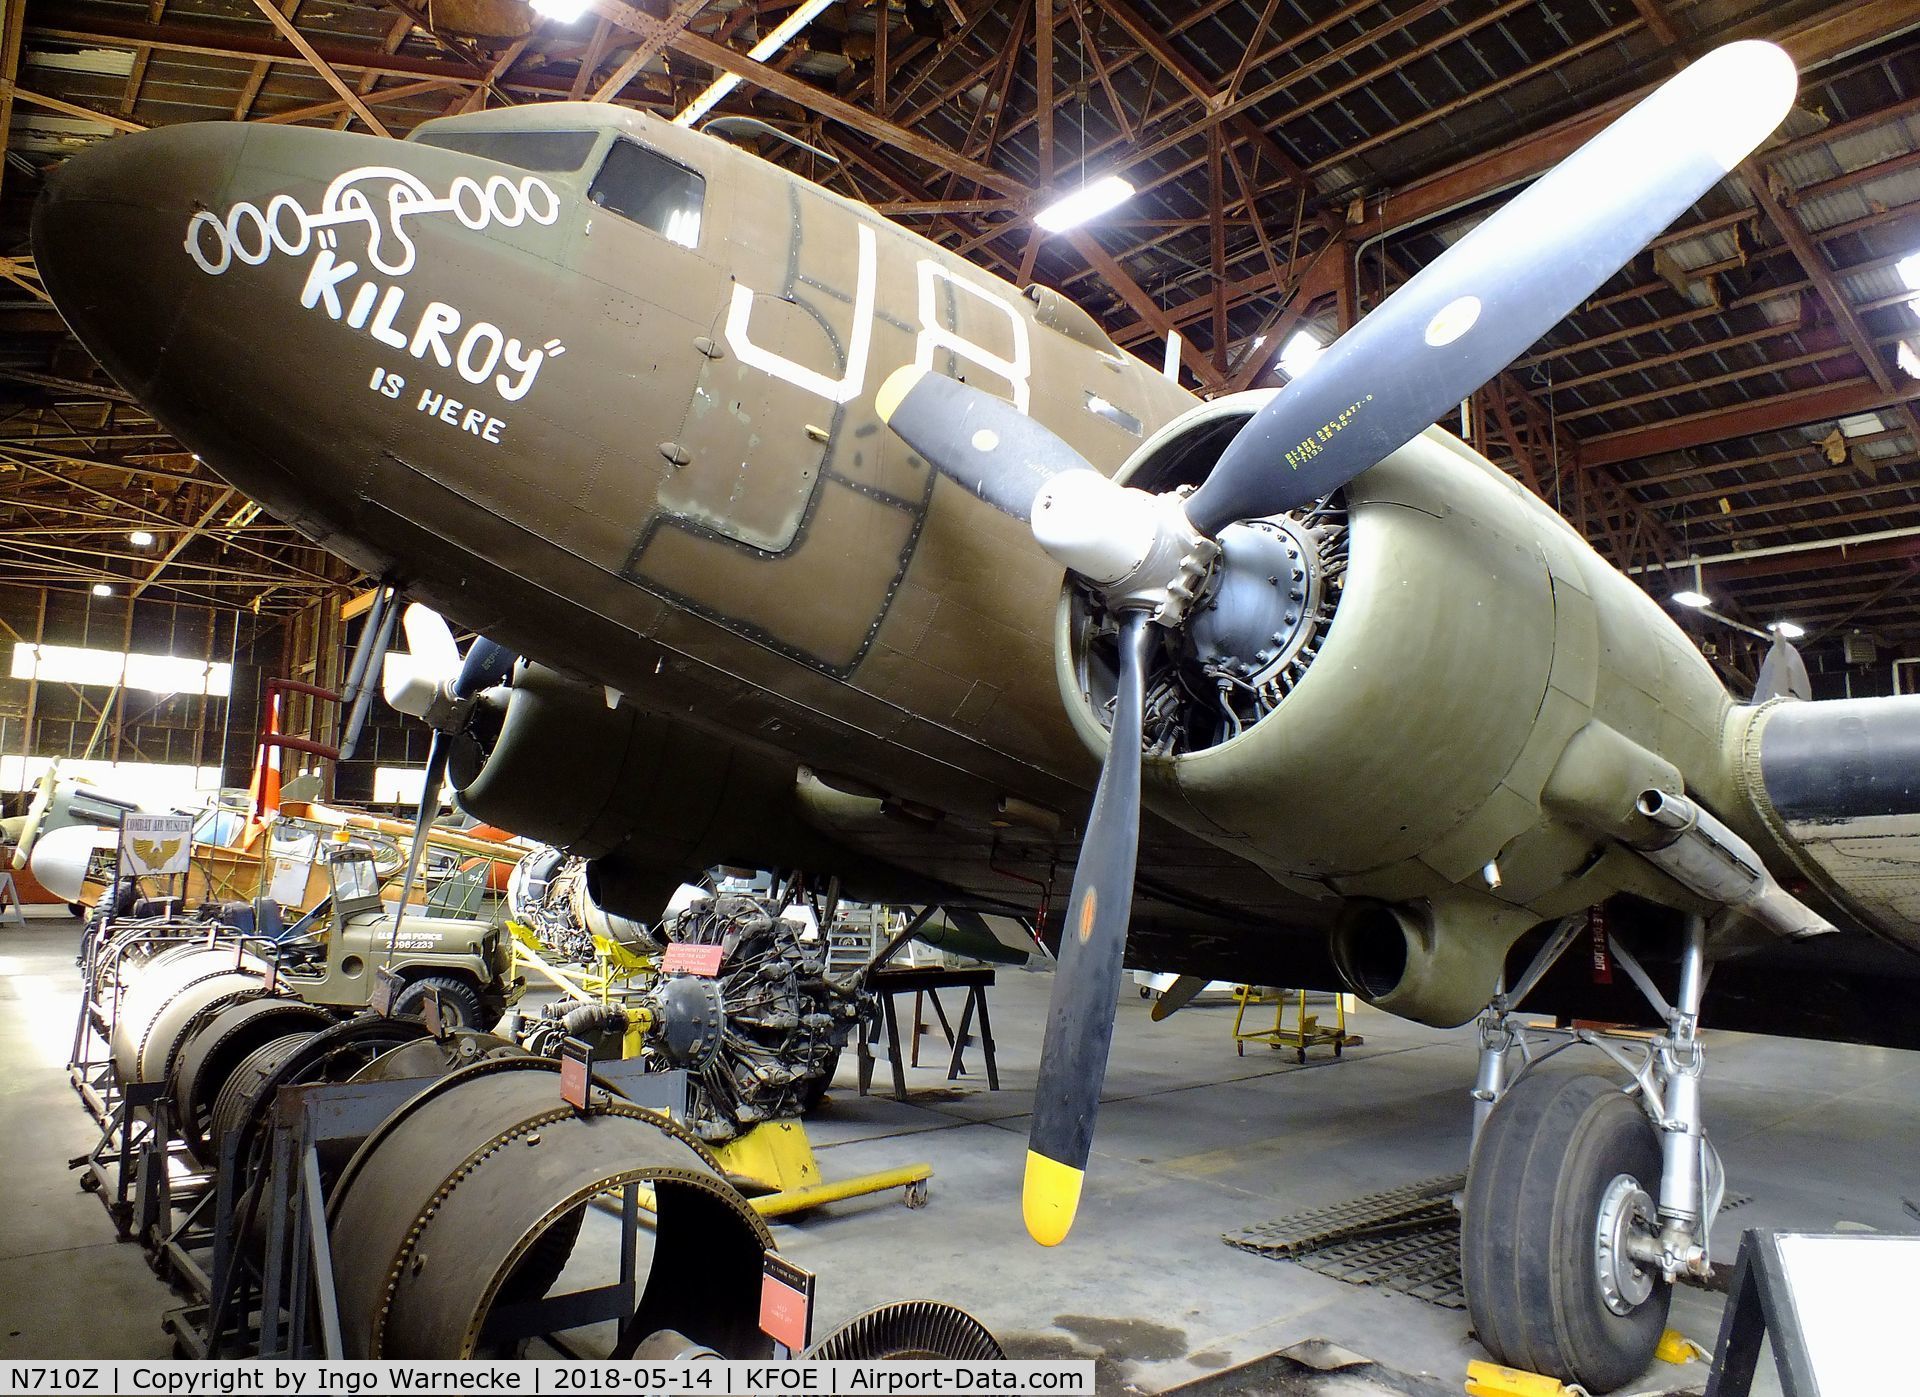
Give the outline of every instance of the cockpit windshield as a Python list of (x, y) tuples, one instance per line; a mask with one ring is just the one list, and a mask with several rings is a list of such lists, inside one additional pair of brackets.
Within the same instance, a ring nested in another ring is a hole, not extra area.
[(616, 140), (591, 185), (589, 197), (596, 204), (655, 231), (675, 243), (688, 248), (698, 247), (706, 182), (700, 174), (632, 141)]
[(473, 155), (541, 173), (568, 173), (582, 168), (599, 136), (596, 131), (508, 131), (426, 127), (413, 136), (415, 142)]

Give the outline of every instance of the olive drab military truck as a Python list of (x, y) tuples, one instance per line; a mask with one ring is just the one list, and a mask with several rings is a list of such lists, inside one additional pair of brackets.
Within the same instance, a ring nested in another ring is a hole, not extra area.
[(372, 1002), (383, 978), (378, 971), (390, 970), (397, 985), (389, 1011), (397, 1015), (418, 1014), (430, 989), (437, 991), (442, 1021), (449, 1027), (489, 1028), (519, 997), (524, 984), (512, 976), (509, 947), (501, 927), (489, 921), (408, 914), (398, 918), (381, 897), (373, 849), (350, 841), (323, 853), (330, 889), (324, 901), (290, 927), (282, 940), (281, 984), (307, 1001), (328, 1007), (361, 1008)]

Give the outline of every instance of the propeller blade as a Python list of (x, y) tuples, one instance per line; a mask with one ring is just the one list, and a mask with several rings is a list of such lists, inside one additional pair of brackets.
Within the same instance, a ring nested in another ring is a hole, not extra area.
[(1140, 818), (1141, 737), (1150, 624), (1147, 612), (1131, 609), (1121, 614), (1119, 679), (1111, 741), (1078, 861), (1052, 993), (1037, 1086), (1023, 1191), (1023, 1217), (1031, 1236), (1050, 1247), (1064, 1240), (1074, 1220), (1082, 1187), (1117, 1008), (1126, 933), (1130, 920)]
[(1055, 476), (1071, 470), (1092, 471), (1088, 461), (1059, 437), (1006, 401), (921, 367), (909, 365), (894, 371), (882, 385), (875, 401), (880, 419), (943, 474), (1003, 512), (1023, 520), (1031, 519), (1035, 496)]
[(1786, 117), (1797, 82), (1792, 58), (1773, 44), (1742, 40), (1711, 52), (1674, 77), (1456, 243), (1330, 346), (1316, 362), (1248, 422), (1188, 504), (1188, 518), (1211, 537), (1230, 523), (1298, 508), (1337, 489), (1421, 432), (1521, 355), (1748, 155)]
[(517, 657), (515, 653), (484, 636), (478, 636), (470, 647), (452, 686), (455, 697), (466, 698), (504, 682), (510, 676)]
[(35, 792), (15, 842), (10, 864), (16, 870), (26, 869), (41, 826), (52, 804), (58, 781), (58, 760), (52, 761), (36, 784)]
[(436, 684), (452, 679), (459, 671), (462, 661), (453, 633), (444, 618), (430, 608), (418, 603), (411, 603), (407, 607), (402, 618), (409, 651), (419, 672), (427, 676)]
[(1153, 1022), (1163, 1021), (1190, 1003), (1210, 982), (1205, 976), (1181, 975), (1159, 997), (1149, 1013)]
[(407, 866), (388, 948), (390, 958), (405, 915), (411, 891), (424, 855), (428, 832), (438, 812), (441, 790), (446, 772), (451, 743), (447, 735), (437, 730), (433, 734), (417, 812)]

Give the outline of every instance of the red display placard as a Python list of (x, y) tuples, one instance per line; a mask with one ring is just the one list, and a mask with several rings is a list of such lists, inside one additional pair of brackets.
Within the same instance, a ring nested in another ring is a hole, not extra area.
[(662, 973), (671, 974), (683, 973), (711, 979), (718, 975), (724, 956), (724, 947), (718, 944), (700, 944), (676, 942), (667, 947), (662, 960)]

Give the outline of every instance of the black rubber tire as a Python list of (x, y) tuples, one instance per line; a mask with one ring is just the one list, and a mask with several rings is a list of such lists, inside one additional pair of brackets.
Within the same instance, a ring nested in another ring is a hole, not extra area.
[(1614, 1314), (1604, 1303), (1596, 1270), (1595, 1232), (1602, 1196), (1617, 1175), (1630, 1174), (1652, 1197), (1658, 1194), (1661, 1160), (1657, 1131), (1638, 1104), (1603, 1077), (1535, 1073), (1524, 1077), (1500, 1100), (1483, 1129), (1468, 1176), (1461, 1240), (1463, 1277), (1475, 1335), (1492, 1356), (1505, 1365), (1579, 1384), (1593, 1393), (1610, 1392), (1645, 1373), (1667, 1321), (1672, 1287), (1657, 1278), (1650, 1298), (1626, 1316)]
[(394, 998), (391, 1011), (394, 1017), (420, 1017), (427, 988), (431, 986), (438, 989), (442, 1027), (447, 1030), (462, 1028), (484, 1031), (491, 1026), (484, 1016), (479, 992), (469, 983), (456, 977), (444, 975), (425, 975), (409, 982)]
[(833, 1084), (842, 1055), (842, 1049), (836, 1048), (828, 1062), (822, 1075), (808, 1082), (802, 1090), (800, 1097), (801, 1115), (806, 1116), (811, 1115), (821, 1106)]

